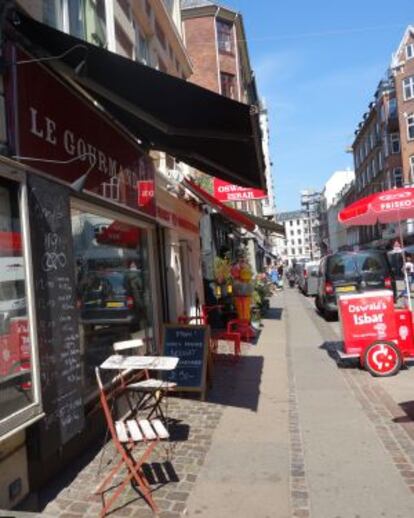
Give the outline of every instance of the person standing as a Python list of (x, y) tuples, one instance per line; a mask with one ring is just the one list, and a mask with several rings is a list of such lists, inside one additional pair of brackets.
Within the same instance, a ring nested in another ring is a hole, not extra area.
[(405, 265), (405, 271), (407, 274), (408, 279), (410, 283), (410, 289), (414, 288), (413, 287), (414, 281), (414, 264), (412, 260), (411, 256), (406, 256)]

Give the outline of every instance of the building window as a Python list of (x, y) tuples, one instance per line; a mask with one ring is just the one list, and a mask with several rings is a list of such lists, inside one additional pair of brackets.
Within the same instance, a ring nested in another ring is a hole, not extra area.
[(414, 98), (414, 76), (406, 77), (403, 81), (403, 88), (404, 100), (409, 100)]
[(154, 352), (152, 304), (149, 259), (148, 230), (96, 213), (89, 212), (73, 207), (71, 211), (71, 222), (75, 256), (77, 289), (80, 314), (83, 387), (85, 398), (92, 397), (96, 389), (96, 381), (94, 375), (94, 368), (113, 352), (112, 343), (140, 337), (148, 343), (149, 351)]
[(217, 20), (217, 29), (218, 47), (220, 52), (229, 53), (233, 53), (234, 51), (233, 31), (233, 27), (231, 23), (221, 20)]
[(410, 43), (412, 44), (408, 44), (405, 49), (406, 58), (407, 60), (412, 59), (414, 58), (414, 43)]
[(302, 245), (302, 239), (298, 238), (300, 239), (297, 239), (297, 243), (298, 245)]
[(291, 236), (294, 236), (295, 234), (294, 230), (291, 230), (290, 233)]
[(295, 255), (295, 251), (296, 253), (295, 249), (296, 248), (291, 248), (291, 255)]
[(381, 149), (378, 155), (378, 168), (379, 172), (383, 170), (383, 154)]
[(413, 184), (414, 184), (414, 155), (413, 155), (409, 157), (410, 171), (410, 183)]
[(236, 95), (235, 94), (235, 76), (231, 74), (221, 72), (220, 74), (221, 84), (221, 94), (229, 98), (234, 99), (235, 99)]
[(43, 3), (43, 18), (46, 24), (82, 39), (85, 39), (85, 14), (83, 0), (45, 0)]
[(392, 154), (396, 154), (400, 153), (400, 137), (398, 133), (394, 133), (390, 135), (390, 142), (391, 152)]
[(407, 116), (407, 136), (408, 140), (413, 140), (414, 138), (414, 113), (412, 113)]
[(40, 412), (40, 404), (37, 398), (38, 376), (33, 370), (33, 344), (30, 336), (29, 315), (29, 304), (27, 295), (26, 268), (22, 235), (23, 231), (19, 205), (21, 197), (20, 184), (0, 178), (0, 230), (2, 237), (0, 243), (0, 436), (22, 425)]
[(293, 220), (291, 220), (290, 222), (289, 220), (289, 225), (292, 226), (293, 226)]
[(375, 156), (372, 160), (371, 165), (372, 176), (375, 177), (377, 174), (377, 164)]
[(403, 179), (402, 170), (399, 168), (397, 168), (393, 170), (393, 178), (392, 176), (393, 187), (402, 187), (403, 185)]
[(149, 52), (149, 48), (148, 41), (144, 34), (139, 30), (138, 26), (134, 24), (135, 32), (135, 59), (145, 65), (150, 65)]

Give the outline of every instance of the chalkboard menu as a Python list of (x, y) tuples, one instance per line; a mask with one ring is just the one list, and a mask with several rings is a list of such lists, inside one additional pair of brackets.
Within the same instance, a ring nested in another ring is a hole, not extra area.
[(200, 391), (205, 392), (207, 360), (209, 337), (209, 330), (207, 326), (185, 325), (166, 325), (164, 328), (164, 355), (178, 357), (179, 361), (176, 370), (165, 373), (165, 379), (169, 381), (176, 382), (178, 390)]
[(84, 427), (84, 413), (81, 389), (81, 358), (74, 272), (74, 264), (70, 218), (69, 189), (31, 174), (28, 178), (28, 195), (31, 235), (31, 241), (34, 282), (42, 399), (45, 417), (40, 423), (40, 447), (43, 455), (53, 452), (79, 432)]

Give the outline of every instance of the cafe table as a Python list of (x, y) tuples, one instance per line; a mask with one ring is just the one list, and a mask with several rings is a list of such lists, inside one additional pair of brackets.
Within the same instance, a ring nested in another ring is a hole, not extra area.
[[(170, 356), (158, 356), (122, 355), (114, 354), (109, 357), (101, 364), (100, 368), (106, 370), (116, 370), (121, 371), (122, 377), (135, 371), (173, 371), (178, 364), (179, 358)], [(136, 392), (140, 396), (134, 410), (129, 398), (127, 398), (130, 405), (131, 411), (136, 412), (149, 409), (148, 420), (154, 413), (165, 420), (161, 407), (161, 403), (165, 395), (175, 384), (166, 381), (149, 378), (143, 381), (126, 385), (124, 390)]]

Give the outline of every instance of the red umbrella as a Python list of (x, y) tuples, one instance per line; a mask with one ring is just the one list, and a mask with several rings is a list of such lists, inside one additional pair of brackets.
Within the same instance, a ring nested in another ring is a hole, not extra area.
[(389, 190), (373, 194), (358, 200), (341, 211), (338, 216), (338, 221), (347, 226), (369, 225), (373, 225), (377, 223), (387, 223), (401, 221), (410, 218), (414, 218), (414, 188), (407, 187)]
[[(373, 225), (377, 223), (384, 223), (399, 222), (399, 229), (401, 244), (403, 248), (403, 239), (401, 225), (401, 221), (414, 217), (414, 188), (403, 187), (376, 193), (363, 198), (344, 208), (338, 215), (339, 222), (347, 226)], [(405, 266), (405, 254), (403, 249), (404, 273), (410, 311), (412, 307), (409, 281)]]

